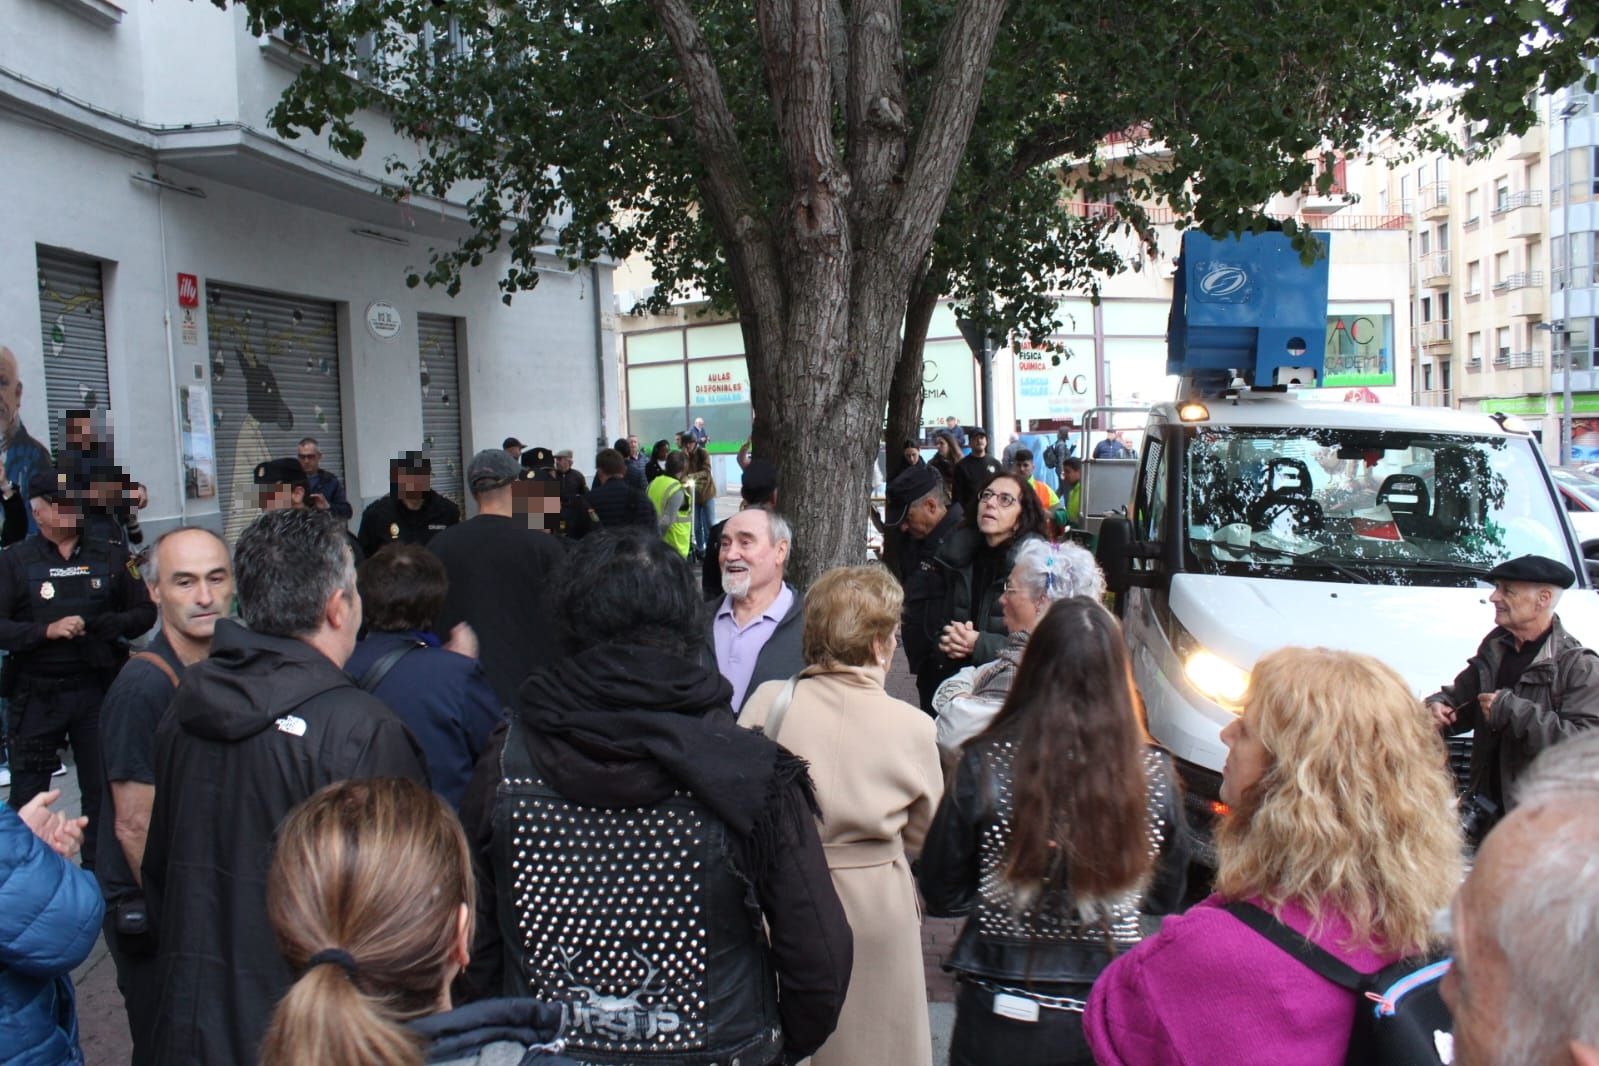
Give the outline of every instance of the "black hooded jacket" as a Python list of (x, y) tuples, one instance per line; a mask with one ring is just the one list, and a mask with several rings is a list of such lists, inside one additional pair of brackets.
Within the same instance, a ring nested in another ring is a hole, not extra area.
[[(482, 758), (461, 812), (479, 860), (479, 913), (470, 974), (475, 991), (566, 1001), (572, 1017), (566, 1032), (569, 1052), (587, 1062), (669, 1061), (677, 1066), (705, 1063), (794, 1061), (817, 1049), (833, 1031), (846, 992), (852, 963), (852, 938), (817, 835), (810, 783), (803, 761), (732, 720), (727, 682), (701, 662), (645, 648), (613, 645), (589, 649), (527, 677), (511, 725)], [(661, 1042), (637, 1047), (619, 1028), (663, 1026)], [(649, 900), (638, 914), (639, 899), (595, 903), (635, 881)], [(561, 885), (579, 875), (599, 887), (573, 897)], [(709, 966), (681, 963), (703, 944)], [(677, 908), (687, 897), (695, 901), (691, 918)]]
[(228, 619), (217, 623), (210, 658), (189, 668), (156, 734), (155, 800), (143, 866), (144, 889), (159, 941), (160, 1003), (154, 1027), (154, 1060), (170, 1066), (254, 1062), (273, 1007), (293, 980), (267, 919), (265, 886), (277, 827), (292, 808), (326, 785), (348, 778), (403, 777), (427, 784), (424, 759), (402, 722), (377, 699), (364, 692), (327, 657), (301, 640), (257, 634)]

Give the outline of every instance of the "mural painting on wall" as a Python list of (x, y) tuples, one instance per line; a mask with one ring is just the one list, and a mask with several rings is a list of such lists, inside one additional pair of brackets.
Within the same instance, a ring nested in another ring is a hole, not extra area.
[[(458, 401), (458, 397), (451, 395), (446, 388), (434, 384), (429, 368), (429, 358), (442, 359), (444, 354), (441, 344), (436, 338), (424, 337), (419, 345), (420, 369), (420, 382), (424, 414), (429, 404), (436, 403), (447, 409), (454, 407)], [(424, 452), (433, 464), (435, 472), (441, 470), (448, 475), (451, 483), (460, 475), (460, 457), (451, 450), (440, 456), (436, 448), (437, 441), (431, 433), (425, 433), (422, 443)], [(464, 508), (465, 502), (458, 493), (450, 493), (451, 497), (460, 506)]]
[[(328, 412), (315, 402), (297, 418), (282, 394), (276, 371), (332, 378), (337, 370), (331, 359), (304, 354), (310, 340), (335, 334), (333, 325), (306, 326), (302, 312), (293, 310), (288, 327), (272, 329), (266, 322), (256, 322), (250, 308), (233, 309), (225, 305), (220, 292), (212, 291), (208, 309), (208, 327), (212, 348), (211, 375), (217, 398), (211, 414), (216, 439), (232, 441), (231, 462), (222, 473), (230, 490), (229, 508), (235, 513), (255, 510), (254, 466), (264, 460), (294, 455), (299, 437), (329, 430)], [(220, 400), (226, 379), (235, 374), (244, 383), (245, 401), (243, 409), (229, 407)]]

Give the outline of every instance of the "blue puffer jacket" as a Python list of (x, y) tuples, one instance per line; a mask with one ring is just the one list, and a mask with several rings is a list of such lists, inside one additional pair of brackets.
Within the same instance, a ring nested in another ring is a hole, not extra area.
[(58, 856), (31, 831), (9, 807), (0, 807), (0, 1062), (7, 1066), (56, 1066), (82, 1063), (70, 972), (88, 956), (99, 934), (104, 906), (95, 877)]

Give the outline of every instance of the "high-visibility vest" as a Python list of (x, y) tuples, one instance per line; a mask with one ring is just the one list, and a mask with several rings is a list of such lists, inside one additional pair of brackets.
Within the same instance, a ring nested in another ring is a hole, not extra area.
[(683, 495), (679, 508), (662, 538), (682, 556), (688, 557), (692, 536), (694, 490), (681, 481), (663, 474), (649, 484), (648, 495), (658, 517), (662, 514), (671, 493), (681, 490)]

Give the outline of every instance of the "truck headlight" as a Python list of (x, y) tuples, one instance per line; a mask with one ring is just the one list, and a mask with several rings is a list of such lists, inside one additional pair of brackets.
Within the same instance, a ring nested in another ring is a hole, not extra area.
[(1240, 708), (1249, 683), (1249, 674), (1204, 648), (1195, 648), (1188, 653), (1184, 662), (1184, 672), (1189, 681), (1202, 693), (1221, 704), (1235, 710)]

